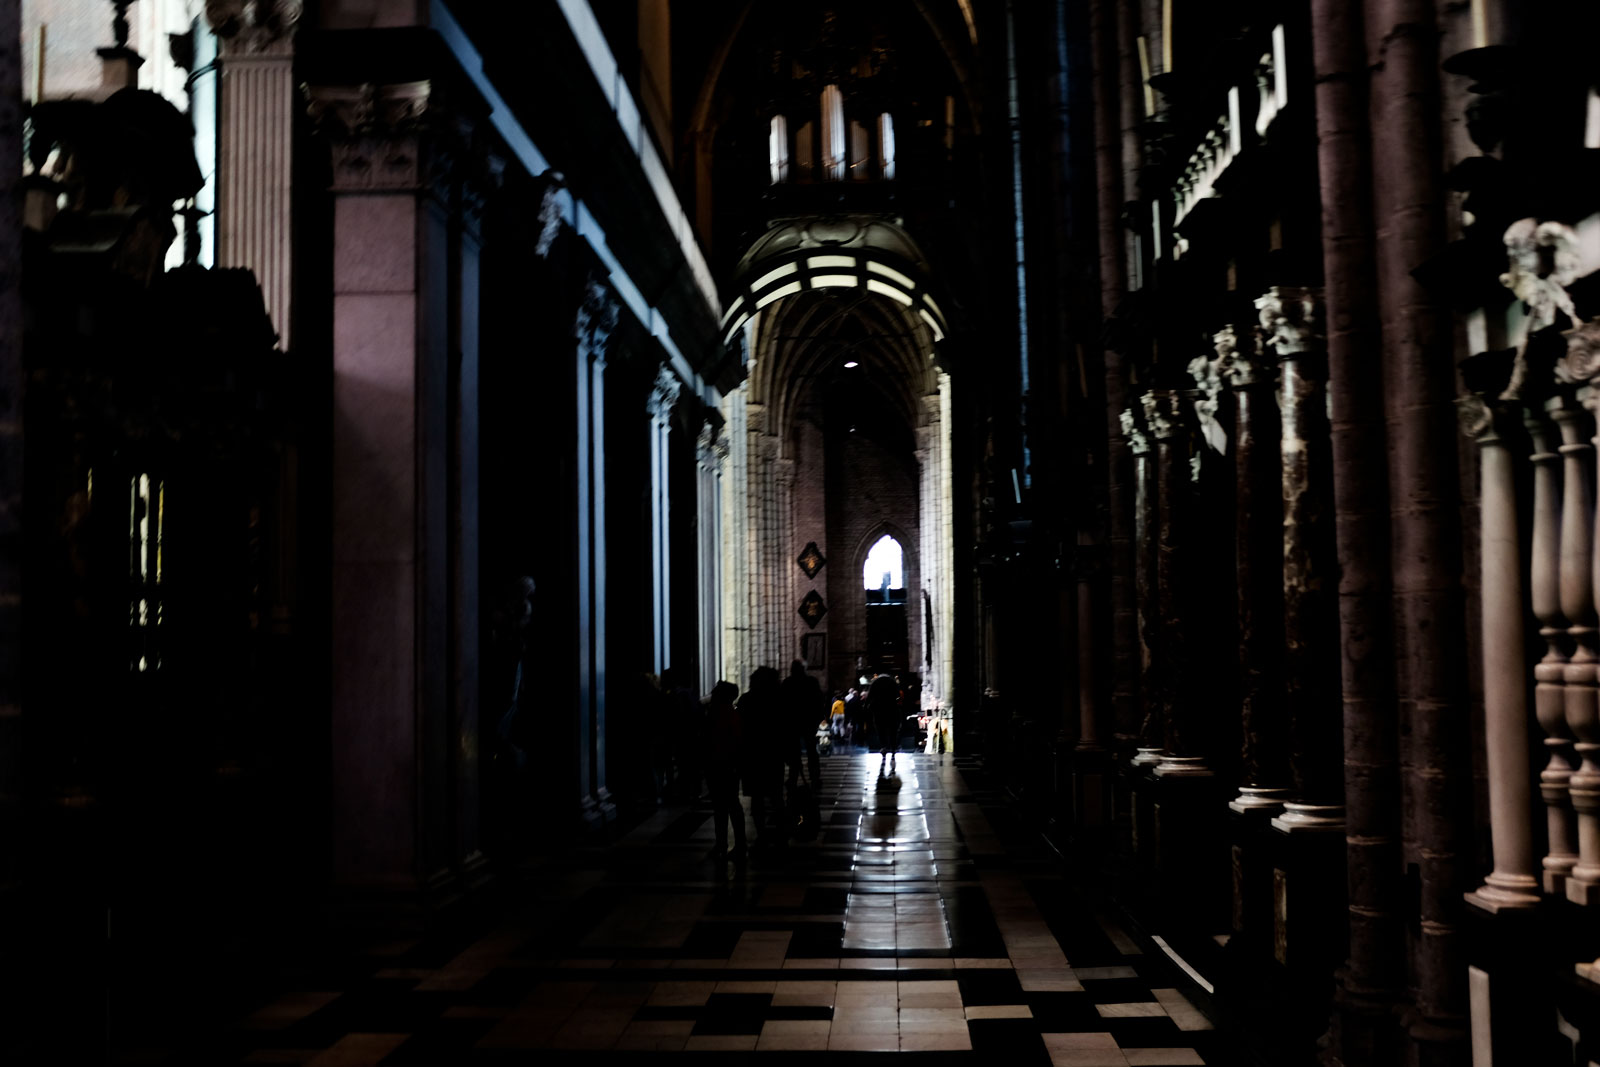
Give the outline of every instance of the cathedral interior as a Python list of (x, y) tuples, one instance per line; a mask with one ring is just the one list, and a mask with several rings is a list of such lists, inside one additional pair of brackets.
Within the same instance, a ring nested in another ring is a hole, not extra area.
[[(1269, 1067), (1593, 1067), (1600, 1059), (1600, 438), (1600, 4), (1541, 0), (0, 0), (0, 1062), (22, 1065), (471, 1065), (683, 1053), (709, 1062), (790, 1059)], [(789, 733), (775, 708), (817, 711)]]

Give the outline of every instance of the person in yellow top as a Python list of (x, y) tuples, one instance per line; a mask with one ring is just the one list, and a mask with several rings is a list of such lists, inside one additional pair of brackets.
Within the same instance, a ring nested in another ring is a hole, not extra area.
[(845, 718), (845, 704), (842, 693), (836, 692), (831, 708), (829, 726), (831, 735), (836, 738), (841, 738), (844, 732)]

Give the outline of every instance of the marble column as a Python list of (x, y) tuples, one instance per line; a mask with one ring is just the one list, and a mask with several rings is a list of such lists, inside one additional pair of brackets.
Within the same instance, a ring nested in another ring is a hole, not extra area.
[(606, 653), (607, 638), (605, 424), (605, 374), (608, 344), (618, 322), (621, 306), (606, 280), (591, 275), (574, 321), (578, 419), (577, 442), (579, 494), (579, 686), (580, 698), (578, 740), (579, 780), (579, 819), (591, 828), (611, 820), (616, 812), (605, 783), (607, 686)]
[(647, 402), (650, 417), (651, 503), (653, 671), (658, 675), (672, 664), (671, 603), (670, 484), (669, 443), (671, 414), (682, 385), (668, 366), (660, 365)]
[(1282, 650), (1282, 523), (1278, 442), (1279, 418), (1274, 399), (1275, 373), (1259, 354), (1243, 351), (1231, 325), (1214, 336), (1219, 369), (1234, 399), (1235, 541), (1238, 600), (1242, 749), (1240, 790), (1229, 806), (1236, 811), (1280, 812), (1290, 793), (1280, 669)]
[(1152, 765), (1160, 761), (1162, 720), (1155, 676), (1155, 651), (1158, 646), (1155, 565), (1156, 499), (1154, 461), (1149, 438), (1141, 416), (1128, 408), (1121, 416), (1123, 430), (1133, 461), (1135, 597), (1137, 609), (1139, 648), (1139, 701), (1142, 711), (1135, 755), (1131, 761), (1136, 765)]
[(312, 118), (330, 150), (333, 200), (332, 447), (332, 780), (333, 879), (350, 902), (412, 914), (437, 907), (457, 889), (463, 861), (452, 763), (460, 745), (451, 686), (459, 622), (451, 596), (452, 576), (466, 580), (456, 558), (474, 540), (467, 566), (475, 571), (475, 529), (455, 527), (452, 504), (475, 502), (475, 488), (462, 486), (449, 457), (476, 465), (452, 437), (452, 424), (467, 430), (451, 407), (457, 354), (472, 349), (466, 374), (475, 379), (475, 313), (457, 319), (452, 304), (475, 287), (475, 258), (461, 255), (463, 161), (470, 159), (471, 118), (440, 108), (427, 81), (395, 85), (317, 86), (307, 90)]
[[(1590, 441), (1592, 427), (1589, 415), (1577, 405), (1565, 404), (1550, 412), (1559, 429), (1562, 443), (1559, 448), (1563, 461), (1563, 499), (1560, 536), (1559, 577), (1561, 614), (1568, 622), (1567, 635), (1573, 646), (1562, 673), (1566, 730), (1579, 737), (1593, 730), (1596, 700), (1597, 646), (1595, 599), (1592, 582), (1593, 520), (1593, 447)], [(1569, 898), (1587, 900), (1593, 886), (1600, 883), (1600, 851), (1591, 832), (1589, 855), (1576, 861), (1565, 882)], [(1573, 809), (1581, 811), (1578, 793), (1574, 789), (1575, 773), (1568, 776), (1568, 789)]]
[(1570, 406), (1572, 399), (1560, 395), (1546, 402), (1546, 413), (1528, 411), (1524, 422), (1532, 443), (1533, 485), (1533, 511), (1529, 584), (1533, 611), (1540, 625), (1540, 636), (1546, 643), (1546, 652), (1534, 669), (1536, 717), (1544, 734), (1548, 760), (1540, 775), (1540, 791), (1547, 810), (1547, 853), (1542, 862), (1544, 892), (1565, 895), (1565, 881), (1576, 861), (1576, 826), (1568, 789), (1572, 772), (1572, 736), (1565, 718), (1564, 678), (1569, 646), (1567, 622), (1562, 613), (1560, 573), (1562, 496), (1562, 459), (1555, 444), (1554, 425), (1545, 414)]
[(1159, 390), (1145, 395), (1145, 414), (1156, 443), (1155, 597), (1160, 638), (1157, 667), (1163, 713), (1163, 750), (1153, 772), (1160, 777), (1195, 777), (1212, 775), (1201, 749), (1201, 725), (1196, 719), (1196, 695), (1187, 688), (1192, 673), (1187, 633), (1190, 585), (1193, 547), (1190, 536), (1194, 489), (1191, 479), (1192, 433), (1184, 420), (1182, 395), (1174, 390)]
[(301, 16), (302, 0), (207, 0), (204, 12), (221, 45), (217, 64), (220, 69), (216, 211), (216, 264), (220, 267), (242, 267), (254, 270), (282, 349), (291, 349), (293, 224), (291, 220), (296, 79), (294, 73), (294, 33)]
[(1482, 665), (1485, 713), (1485, 735), (1493, 869), (1479, 888), (1465, 895), (1468, 902), (1492, 912), (1504, 908), (1532, 908), (1540, 902), (1527, 800), (1530, 791), (1522, 585), (1514, 459), (1501, 433), (1511, 414), (1496, 398), (1497, 389), (1487, 395), (1465, 395), (1459, 402), (1464, 431), (1478, 444), (1480, 459), (1480, 504)]
[(720, 648), (720, 585), (717, 567), (719, 546), (720, 504), (718, 485), (717, 445), (719, 441), (718, 424), (708, 420), (703, 422), (696, 440), (697, 501), (697, 590), (699, 666), (699, 692), (704, 697), (721, 677)]
[(1344, 824), (1342, 757), (1343, 740), (1333, 527), (1326, 507), (1331, 497), (1331, 443), (1326, 392), (1327, 358), (1322, 330), (1321, 290), (1275, 286), (1257, 300), (1261, 348), (1278, 357), (1283, 523), (1283, 698), (1290, 715), (1290, 768), (1295, 796), (1272, 825), (1284, 831), (1339, 830)]

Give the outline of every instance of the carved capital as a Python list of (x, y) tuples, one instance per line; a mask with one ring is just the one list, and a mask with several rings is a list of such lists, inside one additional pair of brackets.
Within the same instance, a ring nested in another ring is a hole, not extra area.
[(617, 327), (620, 311), (620, 304), (605, 281), (592, 275), (586, 282), (584, 296), (576, 314), (573, 330), (579, 356), (604, 366), (609, 339)]
[(719, 426), (708, 419), (702, 422), (696, 441), (697, 460), (703, 466), (709, 468), (716, 465), (726, 450), (726, 444), (719, 441)]
[(417, 189), (431, 180), (424, 136), (440, 120), (430, 81), (422, 81), (391, 85), (307, 86), (308, 110), (318, 134), (331, 146), (334, 190), (360, 190)]
[(1279, 358), (1293, 358), (1304, 353), (1321, 351), (1324, 344), (1322, 327), (1321, 291), (1315, 288), (1275, 287), (1253, 301), (1258, 313), (1258, 347), (1260, 351), (1273, 350)]
[(1564, 332), (1565, 352), (1555, 365), (1555, 377), (1560, 383), (1583, 385), (1594, 383), (1600, 378), (1600, 320), (1583, 323)]
[(1483, 397), (1469, 392), (1458, 397), (1456, 401), (1458, 420), (1464, 434), (1472, 439), (1482, 441), (1493, 437), (1490, 431), (1494, 428), (1495, 419), (1493, 410)]
[(668, 419), (680, 393), (682, 384), (667, 365), (663, 364), (658, 367), (656, 376), (647, 403), (648, 410), (653, 418), (664, 421)]
[(1186, 431), (1182, 416), (1183, 397), (1176, 390), (1160, 390), (1146, 393), (1141, 398), (1146, 422), (1155, 441), (1166, 441), (1175, 439)]
[(242, 56), (287, 56), (292, 54), (293, 35), (301, 18), (303, 7), (303, 0), (205, 0), (205, 14), (207, 21), (220, 41), (224, 58)]
[(1228, 325), (1214, 335), (1214, 344), (1219, 372), (1228, 386), (1233, 389), (1240, 389), (1259, 384), (1270, 384), (1272, 371), (1252, 354), (1240, 351), (1237, 335), (1234, 326)]
[(538, 215), (540, 227), (539, 234), (535, 242), (535, 253), (541, 258), (548, 258), (561, 232), (565, 219), (565, 206), (563, 200), (566, 188), (564, 176), (561, 172), (550, 169), (539, 177), (544, 184)]
[(1220, 406), (1220, 398), (1223, 388), (1221, 359), (1200, 355), (1191, 360), (1187, 368), (1190, 375), (1197, 383), (1199, 390), (1193, 401), (1193, 407), (1201, 429), (1202, 436), (1207, 445), (1220, 454), (1225, 454), (1227, 437), (1225, 430), (1216, 416)]
[(1133, 409), (1129, 408), (1121, 412), (1119, 416), (1122, 432), (1129, 444), (1130, 450), (1136, 455), (1143, 455), (1148, 454), (1150, 450), (1149, 441), (1138, 421)]

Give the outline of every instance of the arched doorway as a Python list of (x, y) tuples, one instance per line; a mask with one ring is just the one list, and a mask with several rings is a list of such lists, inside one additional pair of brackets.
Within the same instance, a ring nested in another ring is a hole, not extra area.
[(861, 573), (865, 602), (866, 666), (869, 672), (886, 672), (902, 674), (910, 670), (907, 609), (908, 600), (905, 576), (905, 549), (893, 535), (884, 532), (869, 548)]

